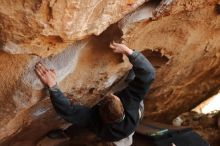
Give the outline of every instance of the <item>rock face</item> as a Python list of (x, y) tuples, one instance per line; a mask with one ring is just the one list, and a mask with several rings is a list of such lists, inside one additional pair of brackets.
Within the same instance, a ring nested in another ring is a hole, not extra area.
[(194, 130), (202, 136), (205, 140), (209, 141), (210, 145), (219, 145), (220, 139), (220, 132), (218, 128), (218, 117), (220, 114), (220, 113), (215, 113), (205, 114), (197, 113), (192, 111), (190, 112), (184, 113), (177, 117), (182, 120), (182, 122), (181, 126), (188, 126), (193, 127)]
[(122, 24), (122, 29), (124, 33), (123, 37), (126, 43), (133, 48), (137, 48), (144, 53), (148, 52), (145, 50), (151, 50), (159, 52), (169, 60), (164, 65), (164, 57), (156, 57), (157, 65), (156, 64), (157, 72), (156, 79), (147, 99), (146, 115), (155, 118), (162, 118), (166, 121), (172, 120), (174, 115), (193, 108), (202, 101), (213, 94), (218, 91), (220, 84), (219, 76), (220, 74), (219, 66), (220, 62), (220, 45), (219, 43), (220, 39), (219, 35), (220, 21), (219, 15), (216, 11), (216, 6), (214, 1), (206, 1), (198, 0), (193, 2), (185, 0), (183, 1), (177, 1), (168, 7), (169, 11), (169, 16), (164, 17), (151, 21), (147, 18), (137, 22), (129, 20), (129, 24)]
[(187, 111), (216, 92), (220, 86), (220, 70), (219, 66), (220, 60), (220, 16), (216, 10), (217, 0), (193, 0), (167, 0), (148, 2), (144, 0), (88, 0), (84, 1), (80, 0), (36, 0), (32, 1), (24, 0), (1, 0), (0, 11), (0, 90), (0, 145), (31, 145), (36, 145), (41, 138), (50, 130), (59, 127), (66, 126), (66, 122), (62, 121), (53, 110), (48, 96), (34, 72), (34, 66), (39, 61), (56, 70), (58, 77), (57, 81), (63, 91), (67, 93), (70, 98), (77, 98), (85, 105), (92, 106), (126, 74), (131, 67), (126, 57), (112, 53), (108, 44), (113, 40), (120, 41), (121, 39), (130, 47), (142, 52), (150, 60), (157, 70), (157, 75), (146, 100), (146, 116), (165, 122), (170, 121), (181, 113)]
[(17, 54), (36, 54), (42, 56), (48, 56), (52, 54), (56, 54), (60, 52), (70, 44), (77, 40), (85, 38), (92, 34), (97, 35), (101, 33), (111, 24), (115, 23), (125, 15), (133, 10), (145, 2), (145, 0), (137, 0), (133, 1), (125, 0), (114, 0), (110, 1), (106, 0), (88, 0), (84, 1), (78, 0), (36, 0), (32, 1), (26, 0), (22, 1), (18, 0), (1, 0), (0, 15), (1, 22), (0, 27), (1, 35), (0, 39), (3, 44), (3, 50), (10, 53)]

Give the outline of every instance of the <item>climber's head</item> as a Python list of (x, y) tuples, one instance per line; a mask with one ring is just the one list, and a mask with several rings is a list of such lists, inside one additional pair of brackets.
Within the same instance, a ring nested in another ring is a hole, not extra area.
[(120, 99), (116, 96), (112, 94), (111, 94), (107, 96), (106, 96), (102, 101), (100, 105), (99, 111), (102, 119), (105, 123), (113, 123), (122, 121), (124, 118), (124, 109)]

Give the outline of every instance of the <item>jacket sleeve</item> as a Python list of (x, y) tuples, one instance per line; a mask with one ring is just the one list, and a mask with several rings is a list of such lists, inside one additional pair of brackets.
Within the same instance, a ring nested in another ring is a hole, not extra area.
[(64, 95), (56, 85), (55, 87), (49, 88), (49, 90), (51, 101), (55, 110), (63, 119), (67, 121), (78, 125), (82, 127), (86, 127), (89, 126), (92, 114), (92, 113), (91, 109), (86, 107), (82, 105), (76, 104), (75, 105), (70, 102), (68, 98), (64, 96)]
[(137, 101), (139, 101), (143, 100), (150, 86), (155, 78), (155, 70), (151, 63), (150, 63), (144, 55), (138, 52), (134, 51), (132, 55), (128, 56), (129, 59), (133, 67), (132, 69), (135, 75), (135, 78), (129, 83), (127, 88), (125, 90), (129, 96), (133, 98)]

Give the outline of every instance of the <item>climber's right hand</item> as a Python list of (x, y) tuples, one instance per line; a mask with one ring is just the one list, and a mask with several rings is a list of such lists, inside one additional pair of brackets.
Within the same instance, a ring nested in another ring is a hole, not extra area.
[(52, 87), (56, 85), (56, 74), (54, 70), (50, 70), (45, 67), (42, 63), (37, 63), (35, 67), (35, 70), (40, 79), (43, 83), (44, 84), (48, 86), (48, 87)]
[(127, 55), (127, 56), (132, 54), (133, 52), (134, 51), (126, 46), (127, 45), (116, 43), (113, 41), (114, 42), (110, 43), (110, 48), (114, 49), (113, 50), (113, 52), (118, 53), (124, 54)]

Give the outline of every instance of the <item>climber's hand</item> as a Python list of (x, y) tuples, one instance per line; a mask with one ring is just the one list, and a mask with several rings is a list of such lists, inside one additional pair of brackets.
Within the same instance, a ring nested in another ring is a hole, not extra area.
[(35, 70), (40, 79), (43, 83), (49, 87), (52, 87), (56, 85), (56, 74), (54, 70), (48, 70), (43, 64), (39, 63), (37, 63), (35, 67)]
[(113, 52), (118, 53), (124, 54), (127, 55), (131, 55), (133, 52), (133, 50), (132, 50), (126, 46), (126, 45), (113, 42), (111, 43), (110, 44), (110, 48), (114, 49), (113, 50)]

